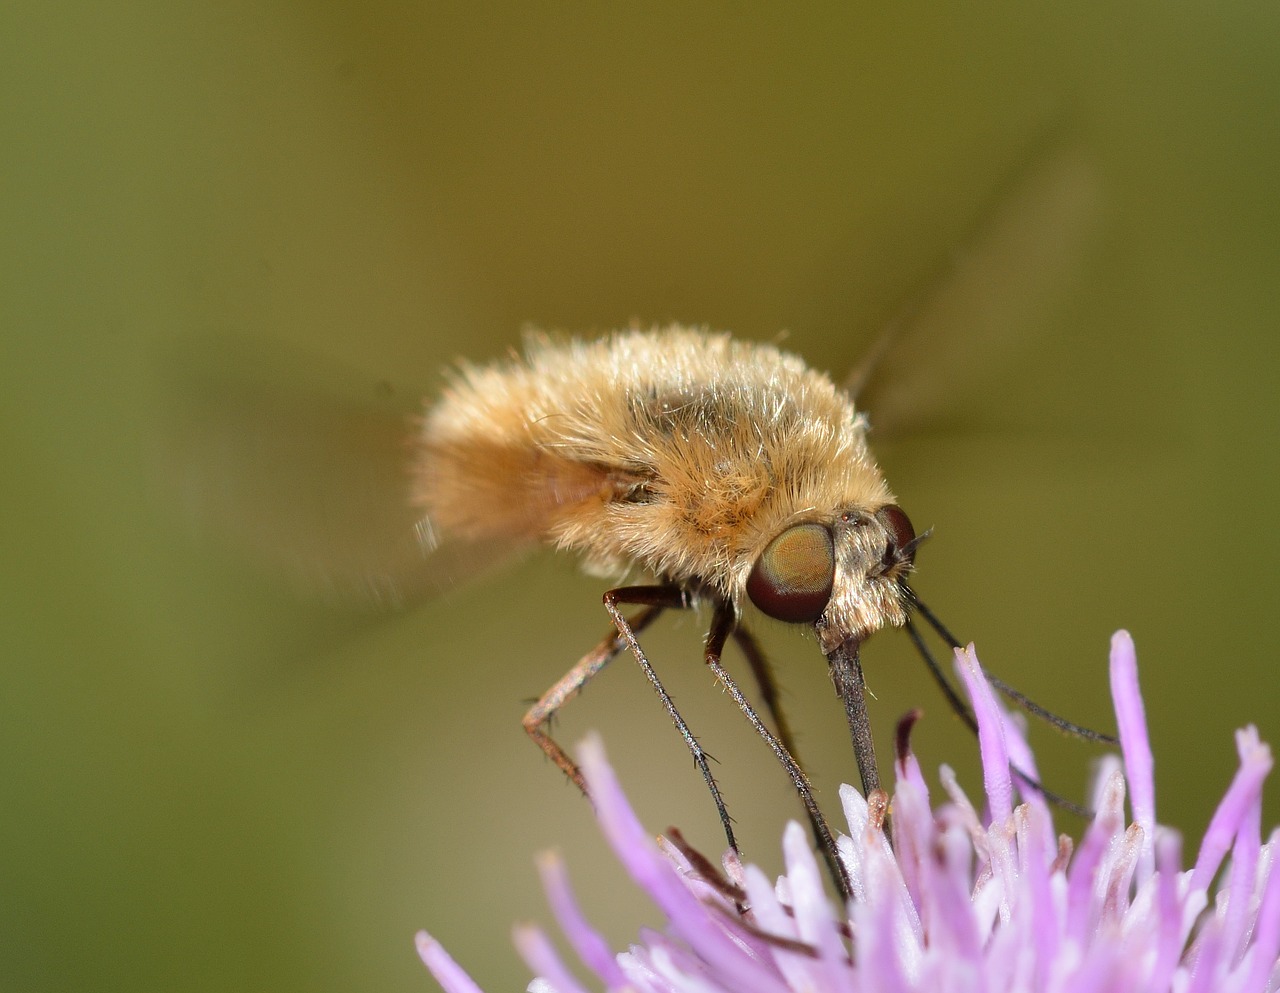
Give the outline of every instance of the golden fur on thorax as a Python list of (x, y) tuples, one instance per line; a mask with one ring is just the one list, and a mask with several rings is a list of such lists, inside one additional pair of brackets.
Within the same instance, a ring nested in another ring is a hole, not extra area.
[(541, 336), (529, 340), (525, 357), (486, 367), (465, 366), (424, 421), (414, 491), (434, 533), (444, 540), (543, 540), (580, 553), (592, 573), (620, 576), (633, 566), (695, 591), (707, 590), (740, 608), (748, 575), (765, 546), (786, 527), (810, 520), (836, 527), (838, 567), (836, 589), (825, 621), (847, 634), (903, 622), (897, 582), (870, 583), (867, 576), (876, 549), (860, 549), (853, 525), (843, 543), (837, 521), (855, 522), (894, 500), (865, 444), (866, 425), (849, 398), (828, 377), (772, 346), (733, 340), (728, 334), (672, 326), (665, 330), (621, 332), (593, 342), (556, 342)]

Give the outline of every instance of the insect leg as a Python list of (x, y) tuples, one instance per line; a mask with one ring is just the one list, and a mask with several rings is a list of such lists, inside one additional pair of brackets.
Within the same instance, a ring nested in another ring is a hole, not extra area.
[(735, 852), (740, 852), (728, 813), (717, 784), (710, 770), (707, 754), (695, 738), (656, 674), (636, 639), (636, 630), (623, 616), (618, 608), (618, 604), (641, 604), (660, 609), (671, 608), (685, 608), (691, 605), (688, 594), (675, 585), (626, 587), (606, 592), (603, 597), (605, 606), (634, 657), (658, 695), (689, 750), (705, 781), (714, 803), (730, 848)]
[[(614, 629), (538, 699), (524, 716), (522, 723), (529, 736), (578, 788), (585, 796), (588, 792), (579, 768), (564, 749), (549, 734), (547, 728), (557, 712), (581, 692), (586, 683), (628, 646), (620, 627)], [(640, 632), (662, 613), (664, 606), (651, 605), (629, 622), (630, 630)]]
[(733, 629), (733, 636), (749, 665), (765, 708), (773, 722), (778, 738), (797, 764), (803, 767), (788, 723), (782, 710), (777, 684), (770, 665), (754, 636), (741, 625)]
[[(994, 675), (984, 670), (984, 676), (995, 689), (1026, 711), (1067, 734), (1087, 740), (1114, 746), (1120, 743), (1115, 736), (1093, 730), (1065, 719), (1046, 709)], [(913, 604), (930, 626), (954, 649), (963, 648), (959, 641), (932, 611), (912, 593)]]
[[(969, 729), (976, 735), (978, 730), (977, 723), (971, 710), (966, 706), (948, 680), (912, 621), (908, 619), (906, 628), (918, 652), (946, 698), (949, 706)], [(1085, 820), (1091, 820), (1094, 815), (1093, 811), (1050, 790), (1034, 776), (1011, 764), (1010, 769), (1019, 781), (1027, 787), (1036, 791), (1048, 802)], [(954, 638), (928, 610), (916, 600), (917, 607), (921, 607), (922, 614), (954, 648), (960, 647)], [(1086, 735), (1091, 740), (1109, 741), (1111, 737), (1094, 731)], [(999, 690), (1005, 685), (984, 671), (984, 677)], [(1013, 690), (1014, 699), (1027, 699)]]
[(912, 620), (908, 618), (905, 627), (928, 670), (946, 699), (949, 707), (972, 732), (977, 733), (977, 724), (973, 715), (932, 655)]
[[(770, 747), (790, 777), (807, 812), (834, 881), (843, 899), (847, 900), (852, 891), (851, 881), (843, 864), (838, 857), (833, 836), (816, 802), (810, 782), (784, 741), (770, 731), (722, 664), (721, 657), (724, 645), (735, 624), (735, 618), (729, 605), (721, 603), (717, 605), (706, 643), (705, 662), (759, 735)], [(754, 649), (754, 642), (748, 639)]]
[[(778, 689), (771, 666), (753, 635), (741, 625), (733, 629), (733, 637), (746, 658), (751, 669), (766, 710), (773, 721), (779, 742), (802, 771), (804, 766), (797, 751), (789, 725), (781, 708)], [(810, 810), (806, 810), (817, 847), (822, 851), (833, 880), (840, 886), (838, 863), (833, 852), (824, 841), (824, 831), (829, 837), (829, 830), (822, 818), (815, 818)]]

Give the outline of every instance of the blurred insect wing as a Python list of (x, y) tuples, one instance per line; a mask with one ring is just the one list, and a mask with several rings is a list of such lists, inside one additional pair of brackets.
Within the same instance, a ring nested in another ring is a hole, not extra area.
[(169, 389), (171, 410), (159, 460), (159, 483), (168, 503), (177, 502), (185, 526), (269, 574), (285, 580), (303, 597), (357, 607), (399, 607), (436, 594), (510, 559), (526, 545), (517, 534), (500, 539), (468, 540), (442, 533), (411, 500), (414, 481), (407, 467), (417, 426), (417, 416), (397, 407), (394, 397), (349, 398), (354, 373), (322, 367), (315, 359), (284, 348), (221, 338), (184, 344), (181, 354), (169, 355), (162, 364), (162, 378)]

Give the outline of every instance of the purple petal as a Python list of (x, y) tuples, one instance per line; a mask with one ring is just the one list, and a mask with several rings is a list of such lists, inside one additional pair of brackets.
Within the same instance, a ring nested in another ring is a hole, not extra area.
[[(1260, 789), (1253, 801), (1243, 810), (1231, 854), (1226, 916), (1223, 922), (1224, 940), (1227, 954), (1234, 963), (1243, 952), (1252, 901), (1256, 887), (1261, 844), (1262, 797)], [(1256, 729), (1250, 728), (1237, 733), (1238, 746), (1242, 761), (1247, 761), (1247, 755), (1258, 746)]]
[(1196, 889), (1207, 889), (1232, 843), (1247, 809), (1259, 800), (1262, 783), (1272, 767), (1271, 749), (1258, 741), (1255, 731), (1249, 741), (1242, 743), (1241, 765), (1225, 795), (1215, 812), (1206, 831), (1190, 884)]
[(972, 851), (967, 834), (958, 826), (952, 826), (938, 835), (932, 855), (924, 864), (926, 901), (921, 910), (930, 944), (953, 961), (970, 962), (977, 969), (982, 961), (982, 937), (970, 894)]
[(515, 927), (513, 934), (515, 947), (533, 973), (545, 979), (557, 993), (587, 993), (569, 972), (542, 930), (529, 924)]
[(1153, 845), (1156, 862), (1157, 888), (1155, 899), (1155, 912), (1157, 916), (1156, 957), (1151, 974), (1150, 984), (1153, 989), (1168, 989), (1180, 956), (1184, 939), (1181, 910), (1178, 900), (1177, 886), (1181, 863), (1181, 838), (1173, 831), (1159, 831)]
[[(623, 865), (668, 917), (666, 931), (642, 930), (631, 950), (615, 957), (580, 912), (560, 860), (545, 855), (539, 863), (549, 903), (577, 957), (615, 993), (867, 993), (1051, 991), (1055, 993), (1280, 993), (1280, 830), (1261, 845), (1262, 785), (1273, 761), (1253, 727), (1237, 733), (1240, 767), (1212, 818), (1194, 870), (1180, 871), (1180, 838), (1155, 824), (1153, 768), (1131, 639), (1121, 631), (1112, 640), (1111, 679), (1123, 756), (1103, 758), (1091, 801), (1097, 811), (1073, 857), (1070, 839), (1055, 837), (1050, 808), (1034, 790), (1015, 808), (1013, 766), (1034, 775), (1034, 761), (1020, 723), (1001, 708), (971, 647), (956, 654), (977, 717), (987, 803), (986, 820), (979, 816), (947, 766), (940, 773), (949, 800), (933, 811), (920, 765), (912, 754), (898, 755), (891, 844), (863, 796), (847, 786), (840, 791), (851, 833), (836, 840), (855, 890), (849, 906), (836, 910), (827, 895), (822, 870), (803, 828), (790, 823), (782, 840), (786, 872), (774, 887), (759, 869), (730, 859), (725, 872), (743, 890), (749, 911), (742, 919), (720, 885), (701, 874), (698, 860), (666, 841), (656, 845), (630, 809), (596, 739), (582, 745), (583, 766), (603, 832)], [(517, 931), (517, 946), (538, 976), (530, 993), (586, 993), (543, 932), (528, 926)], [(481, 993), (472, 980), (424, 933), (418, 951), (447, 993)], [(1230, 867), (1215, 891), (1208, 890), (1230, 853)], [(1125, 826), (1126, 776), (1134, 823)]]
[(823, 888), (822, 875), (804, 830), (794, 820), (784, 829), (783, 848), (787, 879), (790, 885), (792, 906), (799, 938), (816, 948), (824, 979), (821, 988), (825, 990), (841, 990), (848, 981), (846, 961), (847, 954), (837, 929), (831, 906)]
[[(1246, 981), (1242, 988), (1248, 990), (1261, 989), (1269, 973), (1274, 973), (1280, 951), (1280, 869), (1273, 860), (1257, 915), (1250, 952), (1252, 959)], [(1269, 842), (1273, 854), (1280, 845), (1280, 830), (1273, 833)]]
[(867, 915), (874, 918), (872, 931), (880, 945), (878, 950), (880, 955), (892, 954), (903, 979), (914, 978), (919, 971), (924, 936), (921, 922), (916, 907), (910, 898), (896, 858), (883, 832), (878, 830), (867, 839), (866, 852), (870, 898), (865, 906)]
[(537, 862), (547, 900), (565, 936), (584, 965), (601, 978), (611, 991), (626, 986), (627, 981), (604, 938), (588, 924), (573, 895), (562, 860), (554, 854), (544, 853)]
[[(909, 993), (905, 971), (907, 964), (903, 960), (895, 937), (892, 916), (886, 917), (875, 905), (854, 903), (852, 907), (852, 919), (854, 932), (857, 936), (858, 971), (861, 975), (874, 976), (877, 993)], [(918, 962), (911, 963), (918, 968)]]
[(893, 803), (894, 814), (891, 824), (894, 842), (893, 847), (910, 899), (915, 906), (923, 906), (926, 894), (923, 864), (925, 860), (933, 857), (932, 850), (937, 831), (926, 795), (914, 779), (898, 778)]
[(1104, 867), (1106, 872), (1100, 874), (1099, 887), (1101, 893), (1100, 924), (1118, 927), (1128, 907), (1128, 897), (1137, 863), (1145, 840), (1140, 827), (1132, 824), (1123, 834), (1112, 840)]
[(1120, 796), (1119, 804), (1123, 803), (1123, 781), (1118, 770), (1106, 779), (1110, 787), (1100, 791), (1101, 797), (1112, 796), (1111, 803), (1097, 803), (1098, 813), (1086, 832), (1068, 870), (1067, 913), (1064, 932), (1068, 939), (1084, 945), (1096, 919), (1097, 890), (1103, 871), (1104, 854), (1118, 834), (1122, 820), (1116, 809), (1116, 794)]
[(1186, 993), (1218, 993), (1220, 976), (1219, 963), (1223, 954), (1222, 930), (1218, 918), (1210, 918), (1200, 932), (1194, 953), (1194, 964), (1190, 983), (1186, 989)]
[(1140, 885), (1151, 875), (1154, 865), (1154, 852), (1153, 848), (1155, 825), (1154, 762), (1147, 730), (1144, 706), (1138, 682), (1136, 652), (1132, 639), (1127, 631), (1121, 630), (1112, 636), (1110, 660), (1110, 683), (1134, 822), (1142, 828), (1145, 840), (1137, 871), (1137, 880)]
[(992, 825), (988, 831), (991, 856), (991, 868), (996, 880), (1001, 898), (999, 908), (1001, 923), (1006, 926), (1010, 924), (1013, 907), (1011, 897), (1018, 892), (1018, 874), (1017, 859), (1013, 844), (1015, 831), (1011, 814), (1008, 818)]
[(599, 823), (616, 856), (631, 876), (668, 917), (677, 932), (725, 982), (744, 992), (785, 993), (785, 987), (724, 933), (719, 921), (697, 902), (639, 822), (627, 801), (606, 758), (601, 740), (593, 735), (584, 740), (579, 750), (582, 770), (594, 802)]
[(419, 931), (415, 937), (416, 947), (420, 957), (442, 988), (448, 993), (483, 993), (469, 976), (448, 954), (439, 943), (425, 931)]
[(850, 830), (849, 836), (841, 835), (836, 838), (838, 853), (849, 874), (853, 900), (860, 902), (867, 900), (866, 868), (862, 856), (862, 848), (853, 840), (865, 838), (870, 819), (869, 808), (861, 792), (845, 784), (841, 788), (839, 794), (844, 815)]
[(1047, 984), (1049, 967), (1057, 955), (1061, 934), (1061, 922), (1053, 901), (1050, 871), (1056, 852), (1050, 849), (1046, 842), (1051, 833), (1051, 825), (1047, 811), (1042, 805), (1026, 804), (1015, 814), (1019, 825), (1019, 849), (1022, 856), (1021, 873), (1026, 888), (1027, 906), (1017, 908), (1019, 914), (1028, 913), (1032, 940), (1035, 946), (1037, 967), (1034, 979), (1037, 987), (1044, 988)]
[(979, 742), (991, 822), (1002, 825), (1012, 813), (1013, 788), (1009, 768), (1009, 758), (1004, 736), (1004, 722), (990, 686), (983, 674), (972, 644), (964, 649), (957, 649), (955, 654), (957, 670), (965, 684), (973, 706), (978, 728)]
[[(784, 939), (799, 940), (794, 916), (788, 913), (779, 900), (775, 889), (757, 866), (747, 866), (744, 875), (744, 885), (755, 922), (764, 931)], [(780, 942), (772, 948), (772, 959), (791, 990), (823, 989), (820, 979), (824, 966), (811, 956), (789, 949)]]

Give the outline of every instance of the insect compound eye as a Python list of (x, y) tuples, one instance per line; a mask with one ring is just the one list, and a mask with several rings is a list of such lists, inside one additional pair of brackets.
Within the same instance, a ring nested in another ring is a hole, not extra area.
[(746, 589), (751, 602), (766, 615), (790, 623), (814, 622), (821, 616), (831, 596), (834, 581), (835, 565), (834, 547), (831, 532), (821, 524), (810, 523), (793, 526), (782, 532), (769, 543), (755, 564), (747, 581)]
[(875, 514), (876, 519), (884, 528), (889, 538), (889, 545), (886, 551), (886, 559), (900, 561), (904, 558), (910, 561), (914, 559), (914, 549), (907, 547), (917, 538), (914, 529), (907, 515), (897, 505), (889, 504), (879, 509)]

